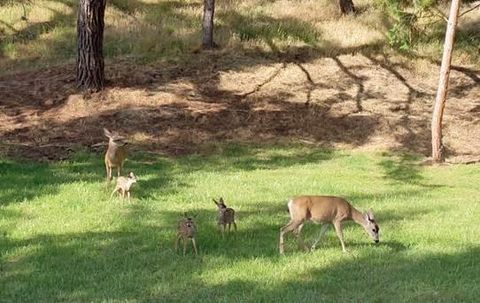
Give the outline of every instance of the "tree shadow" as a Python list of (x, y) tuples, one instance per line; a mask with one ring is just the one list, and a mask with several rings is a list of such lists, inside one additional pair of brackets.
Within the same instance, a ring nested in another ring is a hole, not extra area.
[[(304, 302), (332, 301), (339, 302), (365, 301), (374, 302), (388, 302), (393, 301), (414, 302), (420, 300), (426, 302), (443, 302), (458, 301), (473, 302), (479, 294), (476, 286), (476, 273), (479, 269), (474, 260), (480, 252), (477, 247), (470, 247), (457, 254), (439, 253), (433, 253), (413, 259), (406, 255), (395, 251), (372, 253), (371, 255), (352, 258), (347, 257), (319, 269), (304, 271), (301, 277), (282, 282), (272, 287), (266, 283), (261, 283), (238, 279), (217, 285), (206, 285), (193, 291), (190, 295), (196, 298), (197, 302), (207, 301), (213, 297), (219, 301), (234, 297), (243, 302), (267, 301), (284, 302), (291, 302), (297, 300)], [(189, 300), (185, 296), (180, 299)], [(388, 264), (384, 263), (388, 257)], [(451, 287), (452, 283), (456, 286)]]
[[(6, 206), (12, 203), (26, 202), (43, 195), (51, 195), (57, 193), (59, 185), (75, 182), (79, 182), (83, 180), (90, 182), (95, 179), (99, 170), (94, 163), (84, 163), (81, 167), (77, 166), (75, 168), (76, 171), (69, 171), (62, 167), (55, 166), (45, 163), (42, 164), (25, 162), (21, 163), (2, 160), (0, 163), (0, 168), (5, 178), (3, 182), (5, 186), (0, 193), (0, 206)], [(80, 176), (78, 170), (82, 171)]]
[(379, 164), (385, 171), (385, 177), (395, 182), (398, 182), (410, 184), (421, 184), (424, 179), (421, 173), (420, 166), (418, 165), (419, 157), (414, 155), (403, 154), (398, 156), (392, 156), (388, 154), (383, 154), (384, 158)]
[[(37, 234), (25, 239), (12, 238), (7, 234), (0, 238), (0, 259), (2, 294), (7, 301), (24, 302), (34, 299), (38, 301), (94, 301), (98, 300), (181, 301), (209, 302), (226, 300), (233, 297), (245, 302), (272, 301), (289, 301), (295, 297), (302, 301), (318, 301), (319, 297), (315, 290), (323, 289), (321, 298), (328, 300), (374, 299), (390, 301), (398, 292), (413, 300), (422, 292), (413, 288), (413, 280), (429, 288), (438, 287), (440, 282), (446, 282), (439, 273), (443, 268), (448, 271), (446, 279), (453, 278), (459, 279), (460, 290), (455, 292), (455, 298), (470, 298), (458, 296), (472, 284), (464, 285), (464, 279), (469, 280), (477, 270), (469, 268), (478, 252), (476, 248), (457, 255), (430, 254), (412, 257), (410, 245), (390, 237), (378, 245), (371, 245), (367, 237), (347, 241), (347, 246), (356, 253), (331, 260), (317, 269), (304, 271), (294, 268), (303, 278), (280, 279), (268, 285), (258, 281), (257, 273), (252, 273), (252, 280), (231, 280), (227, 283), (211, 283), (202, 278), (213, 271), (228, 270), (237, 263), (268, 260), (276, 270), (289, 267), (299, 258), (311, 262), (323, 257), (325, 250), (335, 250), (341, 255), (340, 246), (332, 231), (317, 250), (309, 254), (295, 251), (294, 239), (287, 239), (287, 248), (293, 250), (284, 257), (278, 255), (278, 234), (280, 226), (288, 221), (285, 202), (257, 201), (248, 208), (237, 212), (238, 230), (222, 236), (216, 225), (216, 208), (212, 201), (211, 207), (199, 208), (191, 203), (183, 209), (154, 211), (149, 204), (141, 201), (128, 205), (118, 227), (109, 231), (74, 232), (59, 234)], [(186, 257), (174, 250), (175, 226), (185, 211), (194, 216), (198, 227), (197, 243), (200, 255), (195, 257), (189, 249)], [(378, 214), (380, 224), (395, 225), (397, 221), (427, 214), (432, 209), (425, 209), (414, 212), (406, 211), (382, 212)], [(409, 288), (382, 292), (369, 289), (373, 284), (381, 288), (396, 283)], [(10, 259), (7, 252), (25, 250), (21, 258)], [(305, 236), (308, 242), (315, 229), (306, 226)], [(437, 290), (443, 294), (450, 287), (442, 286)], [(363, 290), (345, 293), (344, 288)], [(236, 208), (236, 202), (227, 200), (228, 205)], [(353, 227), (347, 225), (345, 229), (348, 234)], [(432, 281), (426, 269), (436, 277)], [(139, 172), (146, 168), (139, 164)], [(366, 274), (375, 280), (364, 278)], [(86, 169), (79, 166), (76, 171)]]
[[(130, 136), (141, 133), (150, 136), (151, 142), (136, 142), (138, 149), (178, 155), (197, 152), (204, 142), (267, 142), (297, 139), (306, 140), (325, 147), (344, 145), (356, 147), (368, 144), (377, 129), (388, 125), (399, 146), (391, 149), (412, 151), (428, 155), (430, 150), (429, 143), (428, 121), (417, 117), (411, 107), (419, 98), (430, 97), (428, 92), (415, 88), (384, 55), (382, 61), (374, 55), (381, 53), (381, 40), (353, 47), (342, 47), (328, 42), (320, 31), (313, 26), (294, 18), (274, 18), (261, 14), (250, 16), (234, 12), (230, 14), (219, 12), (217, 17), (243, 40), (254, 39), (261, 40), (270, 46), (270, 50), (242, 48), (242, 55), (231, 58), (228, 50), (194, 54), (182, 53), (181, 59), (171, 63), (156, 63), (149, 66), (137, 65), (133, 59), (115, 59), (107, 65), (108, 88), (105, 92), (92, 96), (85, 96), (84, 106), (98, 108), (118, 88), (138, 89), (153, 97), (159, 92), (167, 92), (171, 84), (186, 84), (182, 91), (175, 91), (176, 100), (168, 104), (121, 105), (113, 109), (91, 110), (86, 117), (81, 115), (60, 121), (54, 111), (70, 108), (73, 113), (83, 96), (75, 95), (74, 79), (71, 65), (21, 75), (17, 80), (14, 76), (0, 77), (0, 87), (6, 96), (4, 110), (7, 121), (27, 125), (0, 133), (0, 139), (12, 147), (7, 149), (8, 156), (22, 154), (35, 159), (51, 155), (56, 159), (64, 158), (74, 143), (66, 142), (66, 133), (78, 139), (76, 144), (89, 148), (101, 141), (98, 134), (98, 125), (115, 125)], [(380, 91), (369, 91), (365, 85), (369, 78), (361, 70), (367, 67), (349, 64), (342, 55), (360, 55), (388, 73), (409, 91), (400, 105), (395, 104), (390, 111), (401, 114), (400, 119), (387, 117), (382, 110), (371, 109), (366, 102), (369, 98), (388, 99), (388, 94)], [(159, 4), (119, 0), (112, 3), (115, 8), (133, 18), (138, 10), (146, 13), (146, 19), (172, 15), (185, 23), (198, 22), (191, 16), (179, 10), (201, 4), (170, 1)], [(249, 68), (275, 64), (279, 67), (248, 90), (240, 92), (223, 88), (221, 77), (228, 72), (240, 72)], [(292, 93), (288, 89), (265, 93), (266, 87), (282, 75), (285, 69), (295, 66), (304, 75), (305, 102), (301, 103), (289, 101)], [(306, 65), (318, 59), (332, 60), (343, 75), (342, 84), (316, 80), (314, 72)], [(279, 47), (277, 40), (293, 39), (303, 42), (303, 46)], [(329, 98), (311, 97), (321, 89), (336, 90)], [(27, 123), (36, 115), (42, 116), (40, 126)], [(190, 39), (199, 33), (189, 33), (178, 39)], [(339, 114), (333, 111), (334, 106), (346, 108)], [(260, 99), (265, 105), (261, 110), (255, 102)], [(348, 91), (352, 86), (357, 87), (353, 97)], [(168, 30), (166, 24), (160, 24), (159, 30)], [(342, 104), (354, 102), (354, 109)], [(225, 30), (221, 24), (219, 31)], [(404, 130), (398, 134), (397, 128)], [(471, 85), (466, 90), (474, 89)]]

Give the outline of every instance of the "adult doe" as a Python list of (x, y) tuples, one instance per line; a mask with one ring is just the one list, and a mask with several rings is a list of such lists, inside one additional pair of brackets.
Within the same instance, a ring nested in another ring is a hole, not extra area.
[(223, 198), (220, 198), (218, 202), (214, 199), (213, 200), (216, 205), (217, 205), (218, 209), (218, 225), (221, 226), (222, 230), (222, 235), (224, 234), (227, 224), (228, 226), (228, 230), (230, 233), (232, 223), (236, 232), (237, 226), (235, 222), (235, 213), (234, 209), (227, 207), (225, 203), (224, 202)]
[(122, 196), (124, 199), (127, 194), (128, 200), (130, 200), (130, 190), (133, 184), (137, 182), (137, 178), (134, 174), (133, 172), (130, 172), (127, 177), (120, 176), (117, 179), (116, 187), (115, 188), (111, 195), (111, 199), (115, 193), (119, 192)]
[(311, 248), (314, 249), (325, 233), (330, 222), (334, 227), (341, 244), (343, 252), (346, 252), (343, 236), (342, 226), (342, 222), (348, 220), (352, 220), (363, 227), (376, 244), (379, 242), (379, 227), (376, 222), (373, 214), (371, 210), (365, 213), (362, 213), (352, 206), (349, 202), (342, 198), (331, 196), (301, 196), (288, 200), (288, 208), (291, 219), (289, 223), (282, 227), (280, 231), (279, 248), (280, 254), (284, 254), (284, 235), (289, 232), (293, 232), (297, 238), (298, 246), (308, 251), (309, 250), (304, 243), (300, 234), (303, 226), (306, 221), (312, 221), (318, 224), (322, 224), (320, 232), (317, 238)]
[(107, 177), (107, 181), (111, 183), (112, 177), (112, 169), (115, 168), (117, 169), (117, 176), (119, 177), (123, 168), (124, 161), (126, 157), (126, 151), (125, 147), (126, 143), (125, 138), (116, 132), (110, 132), (108, 129), (104, 128), (104, 132), (105, 136), (109, 138), (108, 148), (105, 154), (105, 162)]
[(177, 231), (175, 245), (175, 251), (179, 250), (178, 249), (178, 245), (181, 239), (183, 242), (183, 255), (185, 255), (188, 241), (191, 241), (196, 256), (198, 254), (195, 240), (196, 232), (196, 227), (192, 217), (190, 217), (184, 212), (184, 217), (178, 222), (177, 227)]

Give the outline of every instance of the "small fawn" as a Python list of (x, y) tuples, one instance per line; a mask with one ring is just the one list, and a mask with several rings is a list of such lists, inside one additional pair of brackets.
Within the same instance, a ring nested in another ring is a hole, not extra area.
[(375, 243), (379, 243), (379, 227), (376, 222), (373, 214), (371, 210), (365, 213), (362, 213), (352, 206), (349, 202), (342, 198), (331, 196), (301, 196), (288, 200), (288, 207), (291, 219), (290, 222), (281, 228), (280, 233), (279, 248), (280, 254), (284, 254), (284, 235), (289, 232), (293, 232), (296, 235), (299, 247), (307, 251), (309, 250), (304, 243), (300, 233), (305, 222), (309, 220), (322, 225), (318, 236), (311, 248), (313, 250), (325, 233), (329, 225), (328, 223), (332, 223), (334, 227), (341, 244), (343, 252), (346, 252), (343, 236), (342, 226), (342, 222), (348, 220), (352, 220), (363, 227)]
[(120, 176), (117, 179), (116, 187), (115, 188), (111, 195), (111, 199), (117, 191), (119, 193), (121, 194), (124, 199), (125, 195), (127, 195), (129, 201), (130, 199), (130, 190), (133, 184), (137, 182), (137, 178), (134, 174), (133, 172), (130, 172), (127, 177)]
[(177, 227), (177, 231), (175, 245), (175, 251), (178, 251), (178, 245), (181, 239), (183, 242), (183, 255), (185, 255), (188, 241), (191, 241), (194, 249), (195, 255), (198, 254), (195, 240), (196, 232), (196, 227), (192, 217), (190, 217), (184, 212), (184, 217), (178, 222)]
[(230, 233), (232, 223), (236, 232), (237, 226), (235, 222), (235, 213), (234, 209), (227, 207), (225, 203), (224, 202), (223, 198), (220, 198), (218, 202), (214, 199), (213, 200), (216, 205), (217, 205), (218, 209), (218, 225), (220, 225), (222, 229), (222, 236), (224, 233), (227, 225), (228, 223), (228, 230)]
[(126, 157), (126, 153), (125, 144), (126, 146), (125, 137), (121, 136), (116, 132), (110, 132), (108, 129), (104, 128), (104, 132), (105, 136), (109, 138), (108, 148), (105, 154), (105, 162), (107, 177), (107, 181), (111, 183), (112, 177), (112, 169), (115, 168), (117, 169), (117, 176), (119, 177), (123, 168), (123, 164)]

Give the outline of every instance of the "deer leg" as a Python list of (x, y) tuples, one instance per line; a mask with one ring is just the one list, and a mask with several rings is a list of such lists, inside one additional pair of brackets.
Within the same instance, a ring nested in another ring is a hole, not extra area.
[(234, 230), (237, 231), (237, 226), (235, 222), (233, 222)]
[(284, 236), (289, 232), (291, 232), (297, 228), (301, 223), (302, 222), (291, 221), (288, 223), (280, 229), (279, 246), (279, 252), (280, 254), (284, 254)]
[(309, 249), (305, 244), (303, 238), (301, 234), (301, 231), (304, 225), (303, 223), (299, 225), (298, 225), (296, 229), (294, 231), (295, 236), (296, 234), (297, 242), (299, 249), (303, 250), (307, 252), (309, 251)]
[(128, 202), (129, 201), (130, 203), (131, 198), (130, 191), (127, 191)]
[(115, 189), (112, 193), (110, 197), (110, 199), (112, 199), (115, 193), (118, 192), (118, 188), (115, 188)]
[(191, 238), (195, 254), (196, 255), (198, 255), (198, 253), (196, 245), (195, 238)]
[(221, 227), (222, 237), (224, 237), (226, 226), (226, 224), (222, 224)]
[(176, 237), (175, 246), (175, 250), (177, 253), (178, 249), (178, 245), (180, 240), (180, 236), (178, 236)]
[(185, 257), (186, 253), (186, 250), (188, 242), (186, 239), (183, 239), (183, 254)]
[(117, 177), (120, 177), (121, 176), (122, 166), (123, 165), (119, 165), (117, 168)]
[(231, 223), (228, 223), (228, 231), (230, 234), (231, 230)]
[(341, 227), (341, 222), (334, 222), (334, 227), (337, 235), (341, 243), (342, 249), (343, 252), (347, 252), (346, 248), (345, 247), (343, 236), (342, 225)]
[(112, 179), (112, 168), (108, 166), (108, 164), (106, 165), (107, 177), (107, 182), (110, 183)]
[(317, 238), (311, 247), (311, 250), (313, 250), (315, 249), (317, 244), (320, 242), (328, 228), (329, 225), (327, 224), (322, 224), (321, 229), (319, 233)]

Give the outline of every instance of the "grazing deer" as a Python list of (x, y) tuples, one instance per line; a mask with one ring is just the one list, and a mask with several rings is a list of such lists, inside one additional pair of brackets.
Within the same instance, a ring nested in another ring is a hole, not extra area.
[(105, 162), (107, 177), (107, 181), (111, 183), (112, 177), (112, 169), (117, 167), (117, 176), (120, 177), (123, 166), (124, 161), (126, 157), (126, 153), (125, 144), (126, 146), (125, 137), (121, 136), (116, 132), (110, 132), (108, 129), (104, 128), (104, 132), (105, 136), (109, 138), (108, 148), (105, 155)]
[(280, 233), (279, 248), (280, 254), (284, 254), (284, 235), (289, 232), (293, 232), (296, 236), (299, 247), (307, 251), (309, 250), (304, 243), (300, 233), (304, 223), (309, 220), (322, 225), (318, 237), (312, 246), (312, 250), (318, 244), (328, 228), (328, 223), (332, 223), (334, 227), (341, 244), (343, 252), (346, 252), (343, 236), (342, 227), (342, 222), (348, 220), (352, 220), (363, 227), (376, 244), (379, 242), (379, 227), (376, 223), (371, 209), (366, 213), (362, 213), (353, 207), (349, 202), (342, 198), (331, 196), (301, 196), (288, 200), (288, 208), (291, 218), (290, 222), (281, 228)]
[(133, 184), (137, 182), (137, 179), (133, 172), (130, 172), (127, 177), (120, 176), (117, 179), (116, 187), (115, 188), (111, 195), (111, 199), (116, 192), (117, 192), (121, 193), (123, 198), (125, 198), (125, 195), (127, 195), (129, 201), (130, 199), (130, 189)]
[(216, 205), (217, 205), (218, 209), (218, 225), (221, 225), (222, 231), (222, 236), (224, 233), (227, 225), (228, 223), (228, 230), (230, 233), (232, 223), (236, 232), (237, 226), (235, 222), (235, 213), (234, 209), (227, 207), (225, 203), (224, 202), (223, 198), (220, 198), (218, 202), (214, 199), (213, 200)]
[(177, 227), (177, 232), (175, 244), (175, 251), (178, 251), (178, 245), (180, 240), (184, 241), (183, 242), (183, 255), (187, 254), (186, 253), (187, 243), (190, 240), (192, 243), (194, 250), (196, 256), (198, 254), (195, 239), (196, 233), (196, 229), (195, 224), (192, 217), (190, 217), (184, 212), (184, 217), (178, 222)]

